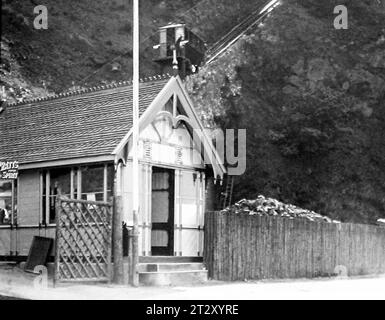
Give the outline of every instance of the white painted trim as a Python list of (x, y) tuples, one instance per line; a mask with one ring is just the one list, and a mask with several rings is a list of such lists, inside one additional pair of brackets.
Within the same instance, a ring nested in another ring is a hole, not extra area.
[(177, 108), (178, 98), (177, 94), (174, 93), (173, 98), (173, 117), (176, 118), (177, 116)]
[(104, 202), (108, 202), (108, 180), (108, 165), (106, 164), (104, 164), (103, 173), (103, 200)]
[(48, 224), (50, 223), (50, 171), (47, 171), (45, 177), (46, 184), (45, 193), (46, 197), (45, 198), (45, 221), (42, 221), (43, 223)]
[(19, 170), (37, 169), (54, 167), (58, 167), (75, 165), (91, 163), (109, 162), (113, 162), (115, 158), (113, 155), (104, 155), (106, 156), (87, 157), (62, 160), (58, 160), (52, 161), (42, 162), (27, 164), (21, 164), (19, 168)]
[(43, 195), (44, 191), (43, 189), (44, 185), (44, 181), (45, 177), (43, 173), (44, 172), (40, 172), (39, 174), (40, 178), (39, 189), (39, 197), (40, 195), (39, 204), (39, 223), (43, 223), (43, 212), (45, 209), (43, 208), (47, 205), (43, 202)]
[[(193, 104), (187, 93), (181, 80), (179, 77), (172, 77), (143, 114), (140, 119), (140, 129), (143, 129), (152, 122), (165, 103), (173, 96), (179, 97), (182, 105), (187, 113), (188, 113), (192, 116), (189, 120), (191, 126), (196, 129), (201, 129), (202, 133), (202, 141), (204, 145), (204, 153), (207, 149), (212, 152), (216, 160), (212, 165), (214, 170), (215, 178), (219, 175), (221, 178), (226, 172), (226, 170), (210, 139), (206, 134), (198, 116), (194, 109)], [(121, 153), (125, 145), (128, 143), (133, 131), (131, 129), (121, 141), (115, 149), (112, 154), (117, 155)]]
[[(177, 76), (176, 80), (181, 93), (186, 100), (187, 103), (189, 107), (190, 108), (187, 109), (191, 111), (194, 118), (195, 122), (199, 129), (201, 129), (203, 134), (203, 138), (204, 138), (203, 142), (206, 143), (210, 150), (213, 152), (215, 159), (217, 159), (217, 163), (216, 164), (212, 163), (213, 167), (215, 166), (213, 165), (220, 167), (218, 168), (221, 172), (219, 174), (222, 178), (225, 173), (226, 173), (226, 169), (222, 163), (223, 163), (223, 159), (221, 159), (208, 136), (207, 136), (203, 126), (194, 108), (193, 103), (184, 88), (184, 86), (182, 80), (178, 77)], [(183, 103), (183, 101), (181, 101), (182, 105), (185, 107)]]
[(77, 170), (77, 200), (81, 200), (82, 198), (82, 171), (79, 167)]
[[(195, 172), (199, 170), (203, 170), (206, 168), (202, 165), (203, 166), (190, 166), (174, 164), (160, 162), (145, 160), (140, 160), (139, 163), (141, 164), (154, 166), (156, 167), (160, 167), (168, 169), (181, 169), (187, 171)], [(130, 162), (133, 160), (130, 158), (129, 157), (128, 162)]]
[[(139, 125), (140, 129), (144, 129), (142, 128), (147, 126), (146, 125), (144, 125), (146, 119), (150, 118), (152, 119), (157, 114), (156, 109), (156, 107), (163, 107), (162, 101), (165, 100), (165, 96), (169, 91), (171, 93), (170, 89), (175, 85), (175, 79), (173, 76), (168, 82), (153, 101), (140, 118), (140, 121)], [(133, 131), (132, 127), (130, 130), (114, 150), (112, 154), (117, 155), (122, 151), (124, 147), (128, 142), (133, 132)], [(166, 101), (167, 102), (168, 98)]]
[(73, 168), (71, 168), (70, 177), (70, 198), (73, 199), (74, 199), (75, 190), (74, 189), (74, 185), (75, 169)]

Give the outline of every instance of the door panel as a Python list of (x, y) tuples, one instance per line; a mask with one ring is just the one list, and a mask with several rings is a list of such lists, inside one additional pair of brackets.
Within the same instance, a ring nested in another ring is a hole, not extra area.
[(153, 189), (152, 200), (152, 204), (154, 209), (152, 223), (167, 223), (169, 218), (169, 212), (170, 208), (169, 201), (169, 191), (157, 191)]
[(176, 192), (176, 206), (177, 210), (176, 215), (176, 223), (177, 227), (175, 239), (176, 254), (182, 256), (203, 256), (204, 215), (205, 177), (204, 173), (198, 172), (179, 170), (176, 175), (177, 179)]
[(151, 244), (152, 256), (160, 255), (167, 255), (172, 256), (174, 252), (174, 171), (165, 169), (156, 168), (154, 166), (152, 176), (152, 221)]
[(184, 256), (193, 257), (197, 256), (200, 249), (199, 248), (199, 233), (196, 229), (192, 229), (190, 230), (185, 228), (183, 229), (182, 240), (182, 255)]

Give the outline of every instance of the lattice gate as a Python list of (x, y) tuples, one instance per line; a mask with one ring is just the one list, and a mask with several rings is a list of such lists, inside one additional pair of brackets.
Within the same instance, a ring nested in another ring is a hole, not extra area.
[(85, 281), (111, 281), (111, 254), (112, 232), (112, 215), (113, 209), (110, 203), (66, 199), (58, 196), (56, 207), (56, 220), (57, 224), (56, 237), (55, 270), (54, 282)]

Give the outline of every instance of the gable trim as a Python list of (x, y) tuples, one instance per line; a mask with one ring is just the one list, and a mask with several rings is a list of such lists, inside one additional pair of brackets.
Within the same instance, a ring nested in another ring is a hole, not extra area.
[[(172, 94), (171, 91), (172, 87), (175, 86), (175, 79), (173, 76), (169, 81), (164, 87), (161, 91), (142, 115), (139, 121), (139, 131), (148, 126), (145, 124), (152, 121), (148, 121), (149, 118), (153, 117), (153, 115), (156, 111), (156, 107), (160, 105), (163, 106), (170, 98)], [(133, 132), (133, 127), (129, 131), (116, 147), (112, 153), (114, 155), (118, 155), (121, 153), (128, 142)], [(171, 93), (168, 96), (167, 93)]]
[[(201, 140), (203, 144), (203, 152), (207, 155), (206, 159), (212, 159), (212, 165), (215, 177), (216, 178), (222, 178), (226, 171), (222, 161), (219, 156), (210, 139), (207, 135), (193, 106), (193, 104), (187, 93), (181, 80), (179, 77), (172, 77), (153, 101), (140, 118), (139, 127), (140, 131), (147, 127), (154, 120), (158, 113), (172, 96), (177, 96), (184, 108), (187, 114), (187, 117), (183, 116), (178, 116), (177, 119), (185, 121), (195, 129), (200, 129), (200, 133), (198, 136)], [(112, 154), (116, 156), (116, 161), (123, 157), (124, 149), (128, 143), (133, 132), (133, 129), (130, 130), (121, 141), (114, 150)], [(209, 155), (211, 152), (213, 156)]]
[[(211, 140), (207, 135), (206, 131), (203, 126), (193, 106), (193, 103), (184, 88), (184, 86), (180, 78), (179, 77), (175, 78), (178, 83), (178, 88), (182, 96), (181, 102), (184, 105), (188, 105), (189, 108), (187, 110), (191, 112), (191, 115), (188, 115), (190, 122), (194, 122), (201, 131), (199, 136), (204, 144), (203, 148), (205, 153), (209, 149), (213, 156), (208, 155), (207, 159), (212, 159), (211, 164), (213, 168), (216, 179), (218, 176), (222, 179), (224, 174), (226, 173), (226, 169), (223, 163), (223, 159), (221, 159), (214, 146)], [(186, 101), (182, 101), (183, 99)]]

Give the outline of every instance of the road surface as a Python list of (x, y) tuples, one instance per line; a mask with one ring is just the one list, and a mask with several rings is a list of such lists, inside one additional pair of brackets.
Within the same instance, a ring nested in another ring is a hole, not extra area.
[(331, 279), (272, 281), (232, 283), (215, 282), (211, 281), (204, 285), (188, 287), (165, 287), (161, 288), (147, 287), (134, 288), (126, 287), (119, 287), (108, 285), (62, 285), (55, 289), (51, 288), (34, 288), (30, 286), (10, 285), (6, 287), (0, 285), (0, 294), (30, 299), (48, 299), (105, 300), (113, 299), (134, 300), (230, 300), (268, 300), (273, 299), (316, 300), (338, 300), (342, 299), (365, 300), (385, 300), (385, 276), (381, 277), (344, 279)]

